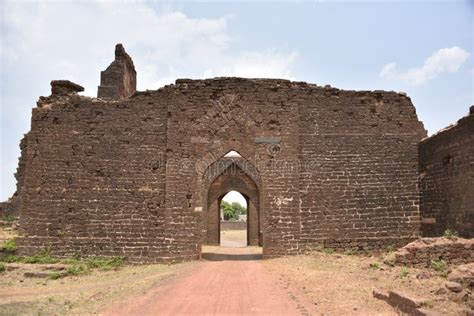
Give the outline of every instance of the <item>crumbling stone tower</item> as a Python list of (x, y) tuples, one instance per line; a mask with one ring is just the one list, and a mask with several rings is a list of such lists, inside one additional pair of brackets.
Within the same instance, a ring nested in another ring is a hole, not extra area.
[[(176, 83), (153, 91), (135, 92), (136, 78), (132, 61), (121, 45), (117, 45), (115, 60), (102, 74), (97, 99), (77, 95), (78, 87), (66, 82), (53, 83), (53, 95), (41, 98), (33, 111), (31, 130), (23, 140), (19, 174), (20, 224), (23, 235), (17, 242), (20, 253), (33, 253), (46, 246), (57, 255), (68, 255), (79, 252), (85, 255), (122, 256), (133, 262), (156, 262), (199, 258), (202, 243), (215, 243), (218, 230), (218, 200), (231, 189), (241, 191), (249, 201), (249, 244), (262, 244), (265, 257), (295, 254), (317, 247), (348, 248), (373, 248), (403, 244), (416, 238), (420, 231), (418, 171), (418, 142), (427, 135), (408, 96), (400, 93), (381, 91), (347, 91), (326, 86), (275, 79), (216, 78), (203, 80), (178, 79)], [(239, 152), (240, 157), (229, 159), (225, 154), (231, 151)]]

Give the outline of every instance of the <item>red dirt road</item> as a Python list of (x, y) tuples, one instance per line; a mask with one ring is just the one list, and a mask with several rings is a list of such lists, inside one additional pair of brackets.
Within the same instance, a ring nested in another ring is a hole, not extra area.
[(258, 258), (261, 256), (248, 248), (217, 248), (216, 252), (203, 254), (204, 261), (198, 263), (183, 274), (171, 278), (165, 283), (151, 290), (143, 296), (129, 302), (125, 302), (107, 313), (107, 315), (227, 315), (298, 315), (307, 314), (306, 310), (293, 299), (283, 287), (277, 276), (268, 271)]

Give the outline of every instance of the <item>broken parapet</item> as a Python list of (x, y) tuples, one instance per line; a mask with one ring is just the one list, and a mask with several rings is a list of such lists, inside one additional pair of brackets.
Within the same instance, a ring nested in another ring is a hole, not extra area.
[(54, 95), (66, 95), (71, 93), (75, 93), (84, 91), (83, 87), (68, 80), (55, 80), (51, 81), (51, 94)]
[(129, 98), (131, 96), (136, 92), (136, 71), (132, 60), (123, 47), (122, 44), (117, 44), (115, 48), (115, 59), (107, 68), (107, 69), (101, 72), (101, 80), (100, 85), (98, 88), (98, 98), (104, 98), (114, 99), (116, 100)]
[(397, 265), (421, 267), (430, 267), (433, 260), (439, 260), (441, 259), (451, 264), (460, 264), (474, 262), (474, 239), (455, 238), (457, 237), (449, 238), (439, 237), (441, 238), (422, 238), (407, 245), (397, 250), (393, 255), (393, 263)]

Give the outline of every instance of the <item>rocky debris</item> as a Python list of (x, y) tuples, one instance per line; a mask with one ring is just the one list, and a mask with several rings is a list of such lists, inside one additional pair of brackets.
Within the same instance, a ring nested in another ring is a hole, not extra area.
[(472, 263), (466, 264), (458, 266), (457, 268), (452, 271), (448, 278), (449, 281), (457, 282), (470, 289), (474, 289), (474, 262)]
[(33, 278), (47, 278), (49, 277), (49, 273), (45, 272), (25, 272), (24, 275), (24, 277)]
[(440, 314), (434, 311), (423, 308), (424, 301), (418, 298), (415, 298), (404, 293), (395, 291), (390, 291), (386, 293), (380, 290), (374, 289), (373, 292), (373, 297), (379, 299), (386, 301), (390, 305), (400, 312), (406, 314), (410, 315), (423, 316), (435, 316)]
[(85, 89), (81, 86), (68, 80), (54, 80), (52, 81), (51, 82), (51, 93), (53, 96), (60, 95), (67, 95), (73, 93), (81, 92)]
[(438, 238), (421, 238), (399, 249), (394, 255), (393, 263), (399, 265), (406, 265), (420, 267), (429, 267), (432, 260), (438, 260), (442, 259), (448, 263), (455, 264), (474, 262), (474, 239), (454, 238), (450, 239), (442, 237)]
[(458, 293), (462, 291), (463, 289), (462, 285), (459, 283), (451, 281), (447, 281), (445, 285), (447, 289), (448, 289), (453, 292)]
[(435, 292), (436, 295), (443, 295), (448, 293), (447, 289), (444, 287), (442, 287), (437, 290)]
[(430, 272), (426, 271), (423, 271), (419, 272), (416, 276), (416, 278), (420, 280), (424, 279), (428, 279), (433, 275)]

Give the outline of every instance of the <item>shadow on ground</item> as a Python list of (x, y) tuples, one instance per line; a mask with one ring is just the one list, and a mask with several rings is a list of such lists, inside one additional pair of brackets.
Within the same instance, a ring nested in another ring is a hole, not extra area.
[(262, 259), (262, 255), (261, 253), (251, 254), (235, 254), (213, 253), (204, 253), (202, 254), (202, 258), (203, 260), (212, 261), (241, 261), (256, 260), (260, 260)]
[(231, 247), (209, 246), (202, 246), (202, 259), (208, 261), (241, 261), (262, 260), (262, 248), (253, 246), (245, 247)]

